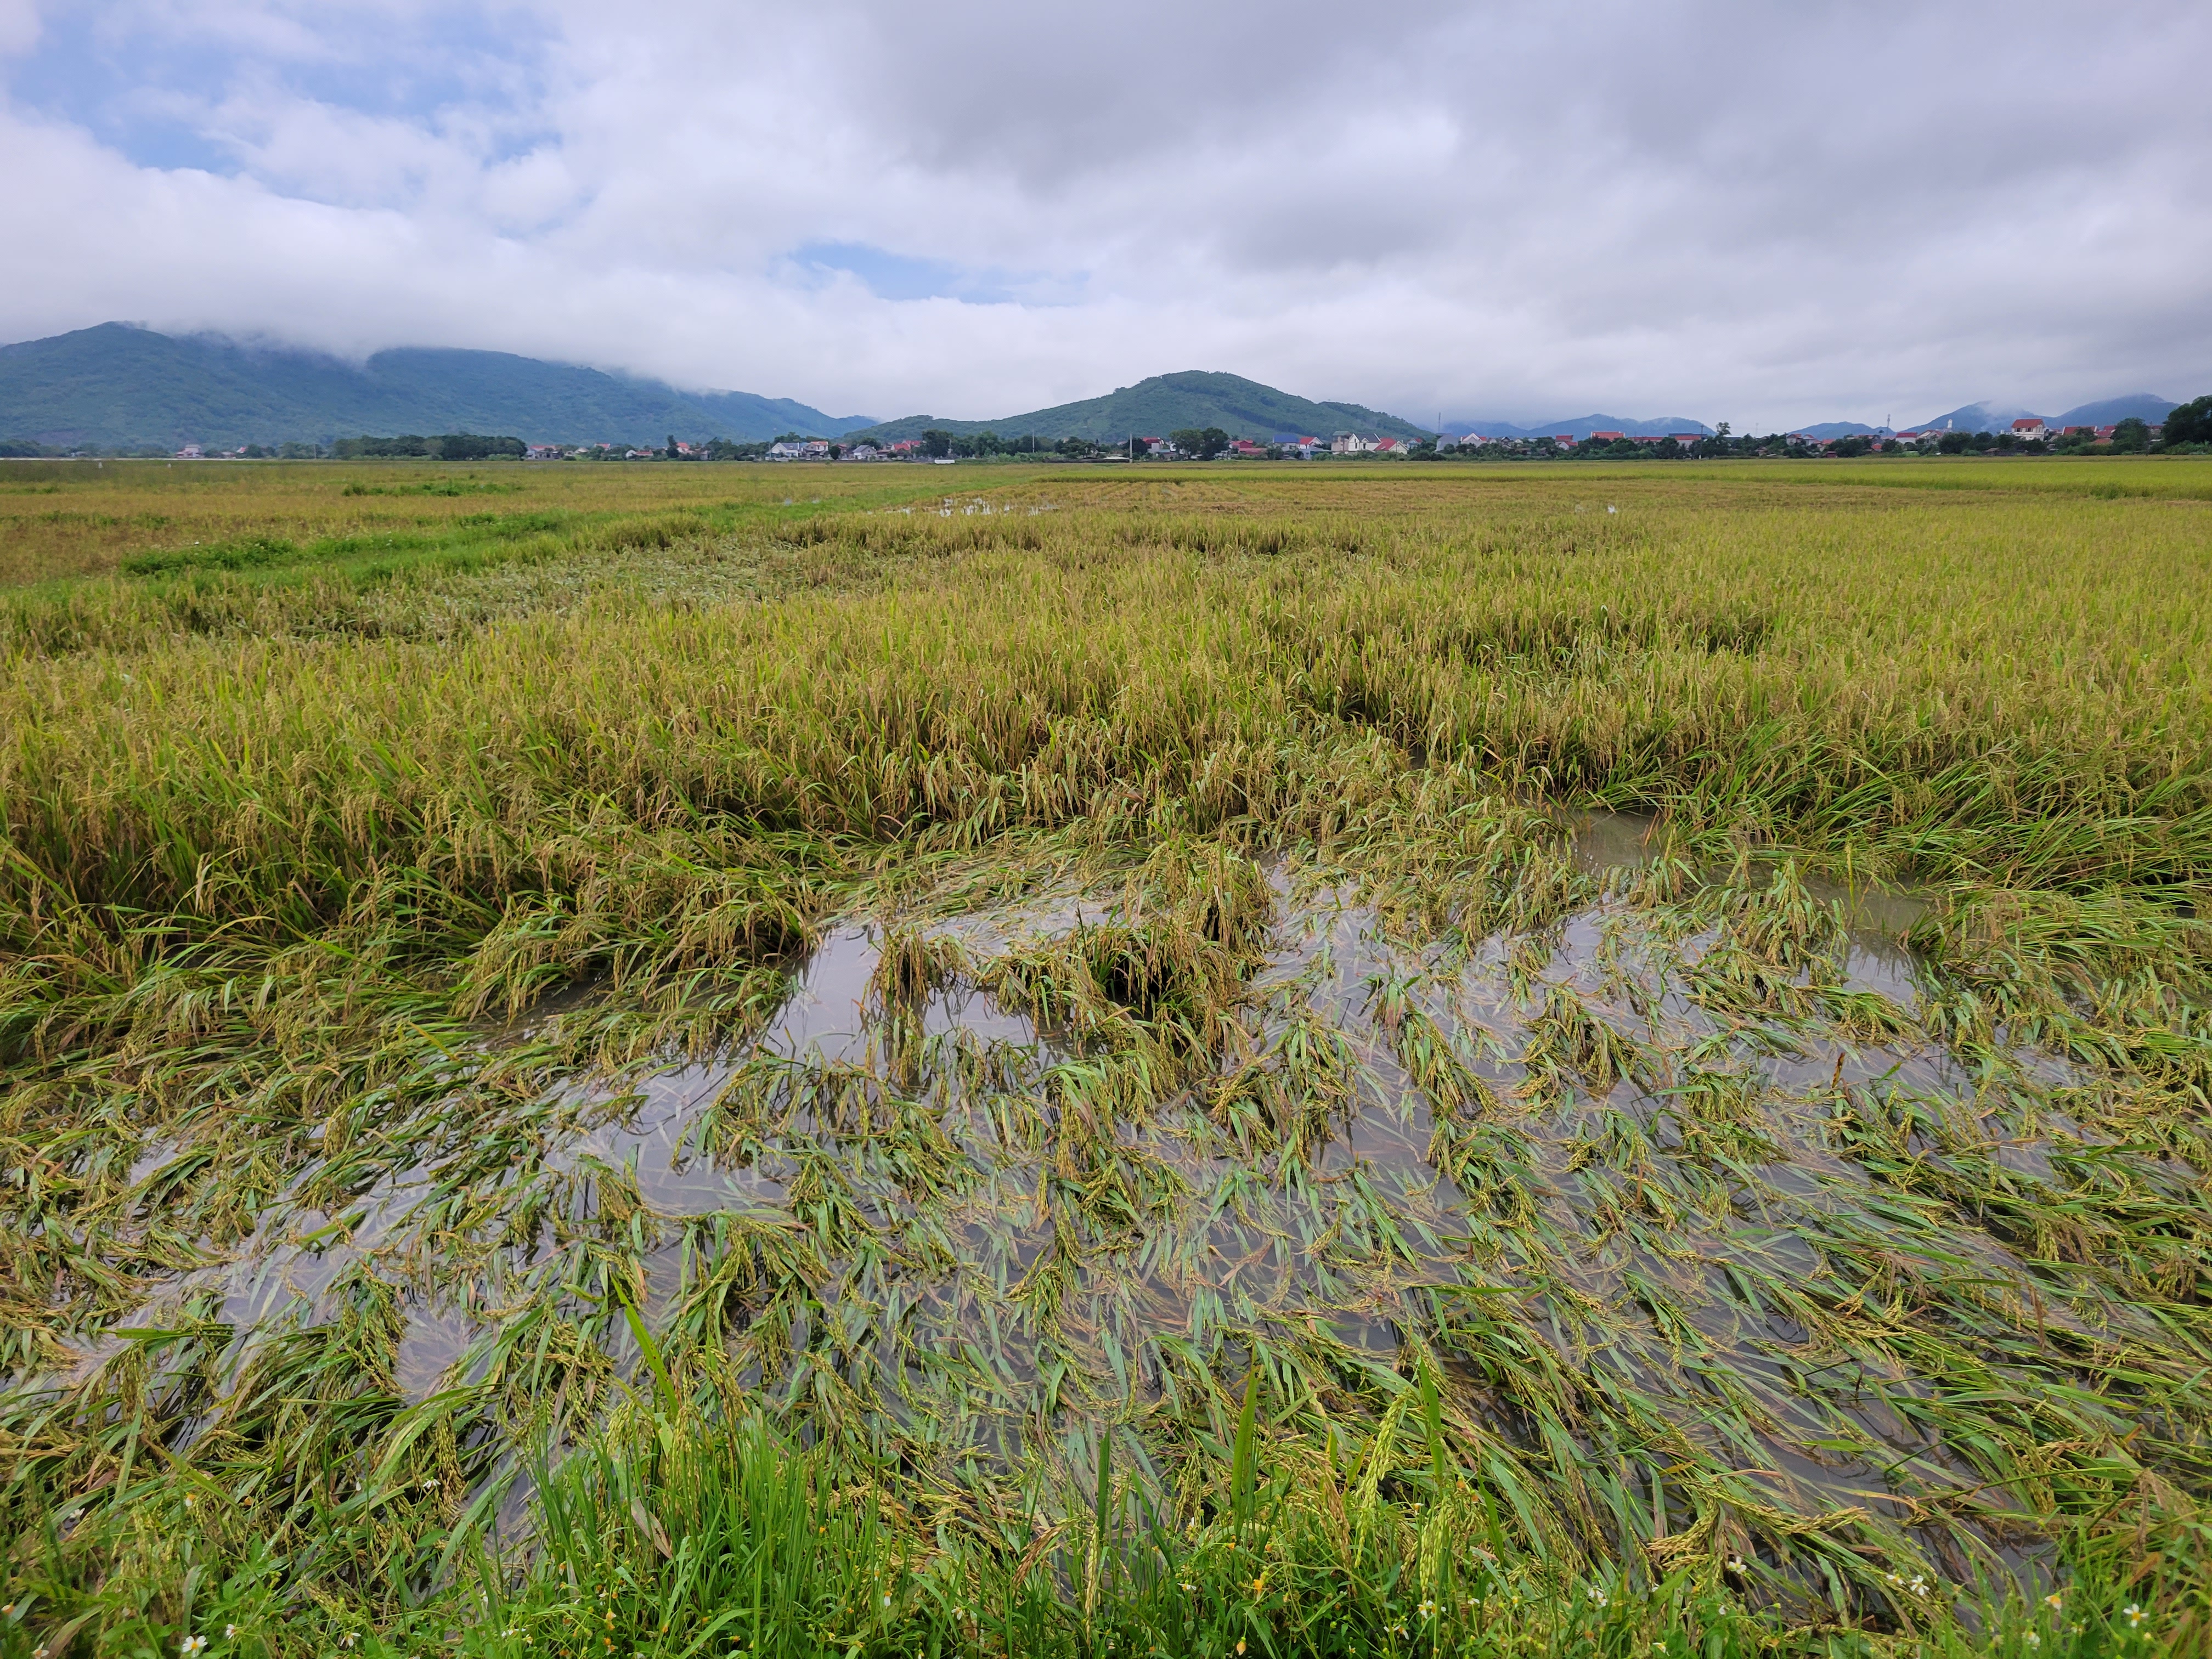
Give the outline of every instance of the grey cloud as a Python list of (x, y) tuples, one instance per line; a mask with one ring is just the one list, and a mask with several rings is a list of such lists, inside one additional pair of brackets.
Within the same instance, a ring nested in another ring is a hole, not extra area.
[[(2212, 124), (2194, 84), (2212, 50), (2212, 15), (2009, 3), (1881, 12), (1650, 5), (1362, 19), (1315, 4), (1195, 11), (1158, 30), (1133, 15), (993, 7), (817, 13), (760, 6), (497, 12), (390, 3), (373, 27), (268, 0), (228, 12), (228, 68), (181, 91), (239, 161), (234, 179), (142, 167), (45, 113), (19, 81), (0, 131), (27, 235), (0, 249), (0, 333), (12, 338), (118, 316), (272, 333), (354, 351), (404, 341), (494, 346), (850, 406), (989, 416), (1197, 365), (1409, 411), (1551, 415), (1587, 405), (1769, 422), (1899, 412), (1990, 395), (2042, 405), (2144, 386), (2183, 397), (2212, 384), (2212, 172), (2197, 165)], [(996, 303), (882, 299), (795, 256), (826, 244), (878, 249)], [(218, 9), (148, 0), (111, 13), (183, 41)], [(462, 63), (432, 103), (341, 95), (385, 74), (428, 86), (441, 52)], [(0, 0), (0, 52), (24, 52), (21, 12)]]

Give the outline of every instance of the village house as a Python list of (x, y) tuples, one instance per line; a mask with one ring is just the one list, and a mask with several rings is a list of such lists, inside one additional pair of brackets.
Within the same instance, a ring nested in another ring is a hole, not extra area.
[(2012, 436), (2021, 441), (2037, 441), (2051, 435), (2041, 418), (2030, 416), (2016, 419), (2011, 422)]

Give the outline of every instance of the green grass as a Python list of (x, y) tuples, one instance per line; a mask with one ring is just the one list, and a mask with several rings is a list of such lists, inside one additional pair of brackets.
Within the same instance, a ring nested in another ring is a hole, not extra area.
[[(2204, 513), (2180, 462), (2160, 500), (2057, 490), (2028, 463), (1971, 489), (1886, 489), (1870, 470), (993, 472), (990, 489), (815, 501), (796, 472), (732, 471), (722, 501), (622, 509), (501, 501), (403, 530), (264, 518), (8, 594), (0, 701), (0, 1459), (17, 1647), (71, 1628), (82, 1651), (332, 1651), (647, 1652), (2188, 1652), (2206, 1630), (2212, 1050)], [(1649, 811), (1662, 829), (1635, 869), (1593, 869), (1570, 833), (1589, 809)], [(1917, 896), (1910, 957), (1848, 925), (1868, 886)]]

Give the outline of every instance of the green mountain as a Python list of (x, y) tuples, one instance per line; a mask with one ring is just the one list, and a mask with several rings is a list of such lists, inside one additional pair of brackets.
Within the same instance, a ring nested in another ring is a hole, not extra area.
[(662, 443), (667, 436), (758, 441), (792, 432), (830, 437), (871, 417), (830, 416), (803, 404), (741, 392), (682, 392), (665, 384), (495, 352), (414, 348), (380, 352), (360, 366), (314, 353), (204, 336), (174, 337), (115, 323), (0, 348), (0, 439), (107, 448), (210, 447), (465, 431), (515, 436), (533, 442)]
[(1279, 434), (1329, 436), (1344, 430), (1416, 439), (1431, 434), (1426, 428), (1351, 403), (1310, 401), (1230, 374), (1188, 371), (1155, 376), (1098, 398), (984, 422), (917, 416), (892, 420), (847, 435), (881, 442), (915, 438), (933, 428), (963, 436), (990, 430), (1006, 439), (1028, 434), (1049, 441), (1072, 436), (1106, 443), (1136, 436), (1163, 436), (1177, 428), (1218, 427), (1235, 436), (1262, 441)]

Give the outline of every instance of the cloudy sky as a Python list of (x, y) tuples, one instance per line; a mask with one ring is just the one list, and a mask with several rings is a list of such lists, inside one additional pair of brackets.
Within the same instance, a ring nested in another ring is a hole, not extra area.
[(2212, 392), (2212, 7), (2033, 3), (1490, 5), (877, 6), (378, 0), (0, 0), (0, 339), (29, 338), (112, 319), (272, 337), (358, 355), (401, 343), (498, 349), (801, 399), (836, 414), (994, 416), (1085, 396), (1174, 368), (1227, 369), (1295, 391), (1425, 416), (1684, 416), (1762, 429), (1829, 418), (1915, 421), (1978, 398), (2052, 412), (2094, 397)]

